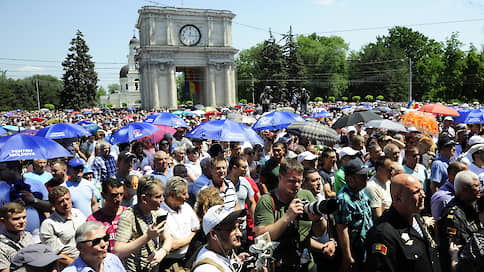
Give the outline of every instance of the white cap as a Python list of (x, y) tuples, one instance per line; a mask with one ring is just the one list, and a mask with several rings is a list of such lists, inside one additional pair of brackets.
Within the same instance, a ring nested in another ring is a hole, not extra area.
[(469, 145), (471, 146), (477, 144), (484, 144), (484, 138), (478, 135), (476, 135), (472, 136), (469, 140)]
[(219, 225), (228, 224), (234, 222), (237, 218), (246, 216), (246, 209), (239, 210), (235, 210), (232, 208), (226, 207), (223, 205), (217, 205), (210, 208), (206, 213), (203, 218), (203, 230), (206, 235), (214, 228)]
[(353, 132), (357, 132), (356, 128), (353, 126), (348, 126), (347, 131), (348, 133)]
[(444, 121), (454, 121), (452, 117), (450, 116), (446, 116), (444, 119)]
[(304, 151), (306, 152), (303, 152), (297, 156), (297, 160), (300, 162), (304, 161), (305, 160), (311, 161), (316, 159), (318, 157), (309, 151)]
[(345, 156), (352, 156), (357, 154), (359, 152), (350, 147), (345, 147), (343, 148), (339, 151), (339, 155), (341, 159), (342, 158)]

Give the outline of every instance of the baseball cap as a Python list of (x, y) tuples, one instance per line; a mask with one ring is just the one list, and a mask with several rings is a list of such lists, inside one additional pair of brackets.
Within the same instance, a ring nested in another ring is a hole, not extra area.
[(66, 259), (56, 254), (51, 248), (44, 244), (32, 244), (27, 246), (19, 251), (13, 258), (11, 263), (14, 267), (19, 268), (28, 265), (34, 267), (41, 268), (46, 266), (59, 259)]
[(160, 143), (160, 145), (167, 144), (169, 144), (169, 141), (165, 139), (163, 139)]
[(211, 229), (213, 229), (218, 226), (232, 223), (240, 217), (244, 217), (246, 214), (246, 209), (237, 210), (233, 210), (233, 208), (226, 207), (223, 205), (215, 205), (209, 209), (206, 213), (203, 218), (203, 229), (205, 236), (209, 233)]
[(355, 127), (354, 126), (350, 126), (347, 128), (347, 132), (349, 133), (352, 132), (356, 132), (357, 131)]
[(439, 137), (438, 144), (437, 144), (439, 148), (443, 147), (454, 146), (456, 143), (451, 136), (447, 135), (443, 135)]
[(311, 152), (309, 151), (305, 151), (303, 152), (297, 156), (297, 160), (300, 162), (304, 161), (305, 160), (311, 161), (316, 159), (318, 157)]
[(73, 159), (68, 162), (68, 166), (74, 168), (78, 167), (79, 166), (84, 166), (84, 161), (82, 159), (78, 158), (75, 158)]
[(357, 151), (350, 147), (345, 147), (343, 148), (339, 151), (339, 155), (341, 159), (342, 158), (345, 156), (353, 156), (357, 154)]
[(344, 166), (344, 170), (345, 176), (359, 174), (364, 175), (368, 175), (369, 171), (370, 173), (370, 168), (369, 168), (359, 159), (352, 159)]
[(476, 144), (484, 144), (484, 138), (478, 135), (473, 135), (475, 136), (470, 137), (469, 141), (469, 145), (472, 146)]
[(449, 116), (446, 116), (444, 119), (444, 121), (453, 121), (453, 118)]
[(118, 161), (122, 161), (121, 160), (125, 161), (127, 160), (136, 158), (136, 155), (133, 153), (125, 151), (121, 152), (118, 156)]

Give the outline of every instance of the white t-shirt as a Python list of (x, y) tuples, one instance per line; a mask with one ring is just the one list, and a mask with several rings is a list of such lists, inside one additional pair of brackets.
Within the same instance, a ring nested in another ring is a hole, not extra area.
[(382, 208), (387, 209), (391, 206), (392, 200), (390, 192), (390, 182), (382, 183), (374, 176), (369, 180), (365, 189), (364, 188), (364, 192), (369, 199), (371, 209), (372, 208)]
[[(212, 260), (223, 268), (223, 271), (231, 272), (235, 272), (236, 271), (231, 265), (231, 260), (228, 258), (222, 256), (213, 251), (209, 250), (208, 250), (205, 245), (200, 251), (194, 263), (194, 265), (198, 263), (199, 261), (203, 259), (208, 258)], [(208, 264), (204, 264), (199, 266), (193, 271), (196, 272), (220, 272), (220, 270), (216, 267), (212, 265)]]
[[(180, 207), (178, 211), (175, 211), (168, 206), (166, 202), (162, 202), (159, 210), (160, 214), (168, 214), (166, 225), (168, 231), (174, 239), (181, 239), (185, 238), (191, 234), (192, 232), (196, 232), (200, 227), (200, 223), (197, 216), (192, 208), (189, 204), (185, 203)], [(167, 257), (170, 258), (182, 258), (186, 253), (188, 249), (188, 244), (170, 253)]]

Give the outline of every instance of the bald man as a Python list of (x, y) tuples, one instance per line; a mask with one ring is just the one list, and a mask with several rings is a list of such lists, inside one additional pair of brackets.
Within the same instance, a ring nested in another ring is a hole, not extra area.
[(424, 208), (424, 202), (425, 194), (422, 188), (422, 184), (418, 179), (411, 175), (407, 174), (400, 174), (392, 178), (391, 188), (392, 204), (390, 208), (383, 214), (378, 223), (369, 231), (365, 245), (367, 257), (365, 265), (367, 271), (430, 271), (437, 272), (441, 271), (437, 246), (428, 231), (428, 227), (419, 214)]

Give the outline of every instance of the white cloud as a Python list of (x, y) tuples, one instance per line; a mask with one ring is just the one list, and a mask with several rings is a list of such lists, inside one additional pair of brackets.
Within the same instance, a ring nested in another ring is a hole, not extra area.
[(19, 71), (25, 72), (29, 72), (36, 73), (44, 71), (44, 68), (35, 66), (25, 65), (27, 66), (23, 66), (19, 68)]
[(332, 5), (334, 2), (334, 0), (321, 0), (317, 2), (317, 3), (321, 5), (328, 6)]

